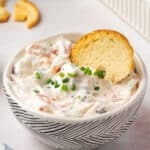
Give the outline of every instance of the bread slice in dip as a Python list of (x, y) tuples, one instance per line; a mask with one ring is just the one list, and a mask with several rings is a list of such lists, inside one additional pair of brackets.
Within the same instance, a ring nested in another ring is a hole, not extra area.
[(111, 30), (107, 30), (103, 29), (105, 30), (98, 30), (85, 35), (78, 40), (74, 46), (71, 51), (71, 61), (75, 64), (79, 65), (80, 66), (85, 66), (90, 67), (96, 69), (101, 69), (106, 71), (106, 79), (110, 80), (114, 83), (116, 83), (122, 80), (123, 79), (132, 72), (134, 68), (133, 53), (133, 49), (126, 37), (124, 36), (120, 33), (116, 31)]

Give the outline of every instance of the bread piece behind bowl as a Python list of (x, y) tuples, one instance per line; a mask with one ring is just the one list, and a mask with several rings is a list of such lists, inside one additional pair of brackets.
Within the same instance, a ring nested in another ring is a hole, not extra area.
[(31, 2), (27, 0), (19, 0), (15, 5), (14, 16), (14, 20), (17, 21), (26, 21), (27, 27), (30, 28), (34, 26), (38, 23), (40, 18), (40, 14), (38, 9), (35, 4), (34, 4)]
[(5, 6), (6, 0), (0, 0), (0, 6)]
[(85, 66), (90, 67), (96, 69), (101, 69), (106, 71), (106, 79), (110, 80), (115, 83), (120, 81), (123, 79), (132, 72), (134, 68), (133, 55), (133, 49), (128, 41), (126, 37), (124, 37), (121, 33), (111, 30), (99, 30), (92, 32), (82, 37), (77, 42), (74, 46), (71, 51), (71, 58), (72, 62), (80, 66)]
[(5, 8), (5, 7), (0, 6), (0, 23), (7, 22), (10, 16), (10, 14)]

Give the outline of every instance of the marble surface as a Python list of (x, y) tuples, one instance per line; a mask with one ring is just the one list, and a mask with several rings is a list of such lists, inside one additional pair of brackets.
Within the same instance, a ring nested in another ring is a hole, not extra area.
[[(88, 32), (97, 29), (101, 28), (105, 28), (114, 29), (119, 31), (126, 35), (136, 51), (140, 54), (146, 64), (147, 70), (150, 76), (150, 42), (145, 40), (126, 24), (123, 22), (114, 14), (107, 8), (97, 0), (50, 0), (52, 1), (44, 0), (33, 0), (38, 6), (41, 12), (41, 20), (38, 26), (30, 30), (26, 28), (24, 23), (15, 23), (12, 18), (6, 23), (0, 25), (0, 86), (2, 86), (2, 74), (5, 67), (10, 58), (24, 45), (33, 41), (44, 38), (56, 33), (65, 32)], [(10, 109), (6, 99), (3, 94), (3, 90), (0, 90), (0, 142), (9, 144), (13, 148), (16, 150), (51, 150), (48, 146), (44, 144), (39, 141), (34, 137), (19, 123), (13, 115)], [(150, 87), (150, 83), (148, 83), (148, 88), (144, 100), (140, 109), (138, 117), (132, 128), (131, 128), (123, 135), (117, 140), (113, 143), (107, 145), (102, 148), (104, 150), (149, 150), (150, 148)], [(9, 0), (7, 5), (8, 9), (12, 14), (15, 0)]]

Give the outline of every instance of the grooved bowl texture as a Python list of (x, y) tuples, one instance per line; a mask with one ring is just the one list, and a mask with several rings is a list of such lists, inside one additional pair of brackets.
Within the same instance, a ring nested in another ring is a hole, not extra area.
[[(144, 65), (142, 61), (138, 55), (134, 52), (135, 67), (141, 78), (140, 86), (135, 94), (128, 103), (124, 105), (120, 108), (114, 110), (103, 114), (97, 117), (92, 116), (89, 118), (78, 118), (80, 119), (74, 118), (57, 118), (50, 115), (46, 115), (36, 112), (31, 111), (33, 110), (28, 110), (20, 104), (20, 103), (14, 96), (9, 87), (7, 83), (7, 79), (12, 69), (13, 63), (15, 56), (10, 62), (6, 68), (4, 74), (3, 81), (4, 79), (4, 91), (9, 103), (12, 110), (14, 114), (19, 121), (22, 125), (28, 128), (31, 133), (38, 137), (53, 148), (58, 149), (67, 149), (71, 150), (76, 149), (92, 149), (97, 148), (116, 139), (130, 127), (135, 119), (136, 113), (141, 103), (142, 103), (146, 88), (147, 80), (147, 73)], [(44, 40), (53, 40), (59, 36), (63, 35), (65, 37), (75, 41), (82, 35), (74, 32), (70, 34), (64, 34), (53, 36)]]

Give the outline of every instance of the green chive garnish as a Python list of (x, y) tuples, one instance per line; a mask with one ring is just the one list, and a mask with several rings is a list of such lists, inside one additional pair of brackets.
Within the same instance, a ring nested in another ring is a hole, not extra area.
[(50, 84), (51, 82), (51, 85), (54, 85), (55, 82), (51, 80)]
[(61, 88), (61, 90), (67, 92), (68, 90), (68, 86), (66, 85), (62, 85)]
[(97, 86), (93, 88), (96, 90), (99, 90), (101, 88)]
[(60, 84), (57, 84), (53, 87), (58, 88), (60, 87)]
[(76, 85), (74, 84), (72, 84), (71, 89), (73, 91), (77, 90), (76, 89)]
[(81, 72), (82, 71), (85, 71), (85, 67), (81, 66), (83, 67), (80, 67)]
[(87, 67), (84, 71), (85, 74), (87, 75), (91, 75), (92, 73), (92, 71), (88, 68)]
[(56, 81), (54, 83), (54, 88), (59, 88), (60, 84)]
[(94, 73), (94, 75), (98, 76), (100, 78), (104, 79), (106, 74), (106, 72), (102, 70), (96, 70)]
[(61, 85), (60, 84), (59, 85), (57, 81), (54, 81), (50, 79), (48, 79), (46, 83), (49, 84), (49, 83), (55, 87), (53, 88), (57, 88)]
[(42, 76), (40, 72), (36, 72), (35, 75), (36, 79), (41, 79)]
[(59, 75), (62, 79), (65, 75), (63, 72), (60, 72)]
[(40, 93), (40, 91), (35, 89), (32, 91), (36, 93), (36, 94)]
[(49, 79), (45, 82), (48, 84), (52, 82), (51, 81), (53, 80)]
[(69, 78), (67, 77), (63, 79), (62, 82), (65, 83), (69, 82)]
[(91, 69), (87, 67), (88, 68), (84, 67), (80, 67), (80, 70), (84, 72), (84, 74), (88, 75), (92, 75), (92, 70)]
[(70, 77), (76, 77), (77, 75), (77, 73), (68, 73), (67, 75)]

